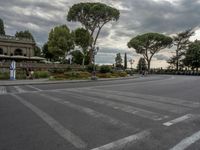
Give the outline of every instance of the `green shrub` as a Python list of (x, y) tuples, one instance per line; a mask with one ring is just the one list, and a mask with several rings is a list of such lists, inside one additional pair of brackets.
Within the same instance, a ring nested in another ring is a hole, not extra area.
[(44, 78), (48, 78), (49, 77), (49, 73), (46, 71), (35, 71), (33, 75), (33, 76), (35, 79)]
[(88, 72), (80, 72), (79, 76), (80, 74), (80, 78), (87, 78), (91, 77), (91, 74)]
[(103, 65), (101, 66), (99, 71), (101, 72), (99, 73), (110, 73), (111, 71), (111, 67), (107, 65)]
[(0, 80), (8, 80), (10, 77), (10, 73), (8, 72), (3, 72), (1, 73), (0, 71)]
[(112, 74), (110, 73), (98, 73), (95, 75), (99, 78), (112, 78)]
[(127, 75), (127, 73), (123, 71), (117, 71), (112, 74), (114, 78), (115, 77), (126, 77)]
[[(87, 71), (91, 73), (93, 72), (94, 65), (92, 63), (90, 66), (89, 64), (86, 68)], [(98, 65), (95, 65), (95, 70), (98, 70)]]
[(67, 71), (70, 71), (72, 69), (69, 67), (66, 69), (61, 69), (57, 68), (49, 69), (49, 72), (52, 73), (57, 74), (61, 74)]
[(65, 75), (63, 74), (57, 74), (53, 76), (50, 76), (50, 80), (64, 80), (65, 79)]
[(16, 79), (26, 79), (26, 74), (21, 74), (23, 73), (19, 74), (21, 73), (16, 73)]
[(60, 78), (62, 76), (63, 79), (86, 79), (90, 77), (91, 75), (89, 72), (75, 71), (71, 72), (66, 72), (62, 75), (58, 74), (60, 75), (55, 75), (55, 77), (59, 76)]

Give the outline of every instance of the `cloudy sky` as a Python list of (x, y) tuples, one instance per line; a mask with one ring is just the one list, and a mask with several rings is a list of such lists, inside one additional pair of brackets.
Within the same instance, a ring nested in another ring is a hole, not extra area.
[[(183, 31), (189, 28), (195, 28), (196, 31), (191, 40), (200, 39), (200, 0), (6, 0), (0, 0), (0, 16), (4, 21), (6, 32), (9, 35), (14, 35), (16, 31), (29, 30), (33, 33), (38, 45), (41, 46), (47, 41), (50, 29), (57, 25), (66, 24), (72, 30), (81, 25), (78, 23), (71, 23), (66, 21), (66, 16), (69, 9), (73, 4), (81, 2), (101, 2), (116, 8), (120, 10), (120, 18), (118, 22), (109, 23), (103, 28), (97, 45), (101, 48), (97, 56), (97, 63), (113, 64), (116, 53), (122, 53), (120, 54), (128, 53), (128, 58), (133, 59), (137, 62), (140, 56), (134, 52), (134, 50), (127, 48), (127, 42), (134, 36), (148, 32), (159, 32), (168, 35), (172, 35), (181, 31)], [(164, 50), (155, 56), (152, 63), (152, 67), (165, 67), (168, 65), (166, 61), (174, 52), (172, 49), (170, 50)]]

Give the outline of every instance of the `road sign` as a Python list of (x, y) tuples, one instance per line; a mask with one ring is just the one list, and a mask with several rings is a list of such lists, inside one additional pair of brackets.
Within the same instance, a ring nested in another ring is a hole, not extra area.
[(14, 61), (12, 61), (10, 67), (10, 80), (15, 80), (16, 78), (16, 62)]

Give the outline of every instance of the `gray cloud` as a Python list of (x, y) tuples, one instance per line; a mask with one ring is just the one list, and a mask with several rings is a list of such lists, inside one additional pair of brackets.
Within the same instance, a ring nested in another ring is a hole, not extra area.
[(167, 56), (163, 54), (158, 54), (153, 57), (156, 58), (158, 60), (165, 60), (165, 61), (169, 60), (169, 56)]
[[(164, 1), (146, 0), (87, 0), (91, 2), (97, 1), (102, 2), (115, 7), (120, 10), (120, 18), (118, 22), (110, 23), (103, 28), (98, 43), (101, 49), (101, 55), (102, 56), (98, 55), (100, 63), (101, 62), (109, 63), (110, 60), (108, 55), (113, 58), (113, 54), (114, 55), (119, 52), (123, 54), (127, 51), (128, 55), (138, 57), (133, 50), (128, 50), (126, 44), (130, 39), (138, 34), (141, 34), (147, 32), (159, 32), (167, 34), (173, 34), (189, 28), (193, 28), (200, 25), (200, 4), (199, 0), (178, 0), (175, 4), (175, 2)], [(50, 29), (57, 25), (66, 24), (73, 30), (81, 25), (78, 23), (66, 22), (66, 16), (67, 12), (72, 5), (79, 2), (86, 2), (86, 0), (60, 0), (53, 1), (47, 0), (10, 0), (8, 1), (0, 1), (0, 18), (4, 19), (7, 34), (13, 35), (17, 31), (28, 29), (32, 32), (37, 42), (40, 46), (47, 41)], [(167, 55), (166, 57), (163, 53), (161, 57), (161, 55), (154, 56), (159, 60), (166, 60)]]

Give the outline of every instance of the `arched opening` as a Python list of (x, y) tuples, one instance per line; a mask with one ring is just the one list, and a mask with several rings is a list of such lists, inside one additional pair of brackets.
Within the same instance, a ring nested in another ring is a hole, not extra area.
[(3, 50), (4, 49), (0, 48), (0, 55), (3, 55)]
[(23, 55), (23, 51), (21, 49), (17, 49), (14, 51), (14, 55), (22, 56)]

